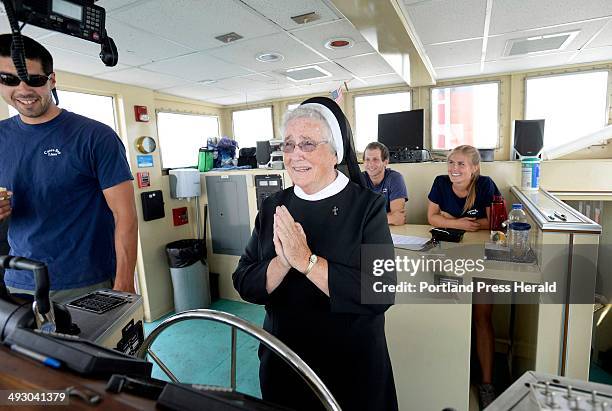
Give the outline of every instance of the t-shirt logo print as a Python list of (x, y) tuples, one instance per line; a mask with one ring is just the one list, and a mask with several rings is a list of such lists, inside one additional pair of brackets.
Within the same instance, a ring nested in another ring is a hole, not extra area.
[(44, 151), (43, 154), (49, 157), (53, 157), (58, 156), (62, 154), (60, 150), (56, 148), (51, 148)]

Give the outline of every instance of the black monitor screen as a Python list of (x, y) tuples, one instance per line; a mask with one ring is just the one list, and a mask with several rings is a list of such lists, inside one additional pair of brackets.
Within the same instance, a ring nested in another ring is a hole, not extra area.
[(537, 120), (515, 120), (514, 141), (514, 148), (521, 156), (537, 156), (542, 151), (544, 139), (544, 129), (545, 119), (539, 119)]
[(378, 115), (378, 141), (384, 144), (390, 149), (403, 148), (414, 149), (423, 149), (424, 109), (408, 111), (382, 114)]

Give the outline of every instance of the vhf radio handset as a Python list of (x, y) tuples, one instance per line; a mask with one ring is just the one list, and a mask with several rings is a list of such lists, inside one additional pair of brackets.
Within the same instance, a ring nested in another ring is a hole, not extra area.
[(101, 45), (100, 57), (106, 66), (112, 67), (118, 63), (118, 54), (116, 46), (112, 38), (107, 35), (105, 24), (106, 14), (104, 8), (94, 5), (94, 0), (0, 0), (4, 3), (5, 9), (10, 25), (13, 38), (12, 56), (20, 79), (24, 80), (28, 78), (25, 62), (21, 32), (23, 26), (19, 27), (19, 21), (39, 27), (73, 36), (96, 43)]

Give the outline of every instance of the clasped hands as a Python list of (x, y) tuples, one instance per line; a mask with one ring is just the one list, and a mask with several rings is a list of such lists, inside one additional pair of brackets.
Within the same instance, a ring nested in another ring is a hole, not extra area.
[(285, 206), (277, 206), (274, 215), (273, 236), (273, 241), (276, 253), (282, 266), (288, 270), (293, 267), (300, 272), (305, 272), (308, 266), (310, 256), (313, 254), (308, 246), (306, 236), (301, 224), (295, 221)]
[(480, 230), (480, 225), (475, 217), (463, 217), (457, 218), (448, 213), (441, 211), (440, 214), (447, 219), (455, 220), (455, 228), (462, 229), (466, 231), (473, 232)]

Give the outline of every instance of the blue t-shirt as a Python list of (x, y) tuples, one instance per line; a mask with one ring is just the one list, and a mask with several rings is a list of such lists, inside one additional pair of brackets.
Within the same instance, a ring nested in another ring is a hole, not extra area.
[[(441, 175), (436, 177), (429, 194), (428, 199), (439, 206), (441, 210), (457, 218), (464, 217), (468, 215), (462, 211), (465, 205), (466, 199), (457, 196), (452, 189), (452, 183), (448, 175)], [(499, 190), (491, 178), (486, 176), (479, 176), (476, 185), (476, 197), (475, 202), (471, 210), (477, 210), (476, 218), (487, 218), (486, 209), (492, 204), (493, 196), (499, 194)]]
[[(60, 114), (49, 122), (37, 125), (25, 124), (18, 115), (0, 122), (0, 185), (13, 192), (12, 207), (8, 238), (12, 254), (44, 262), (48, 265), (51, 289), (57, 290), (83, 287), (110, 279), (115, 275), (116, 263), (114, 244), (114, 219), (102, 191), (132, 178), (123, 144), (111, 128), (101, 123), (62, 109)], [(28, 271), (6, 270), (5, 281), (9, 287), (34, 290), (33, 274)]]
[(403, 177), (399, 172), (389, 169), (385, 169), (383, 180), (381, 182), (378, 186), (374, 186), (368, 174), (364, 170), (363, 174), (368, 188), (385, 196), (386, 200), (386, 208), (387, 212), (390, 212), (390, 202), (396, 199), (403, 198), (406, 202), (408, 199), (408, 195), (406, 186)]

